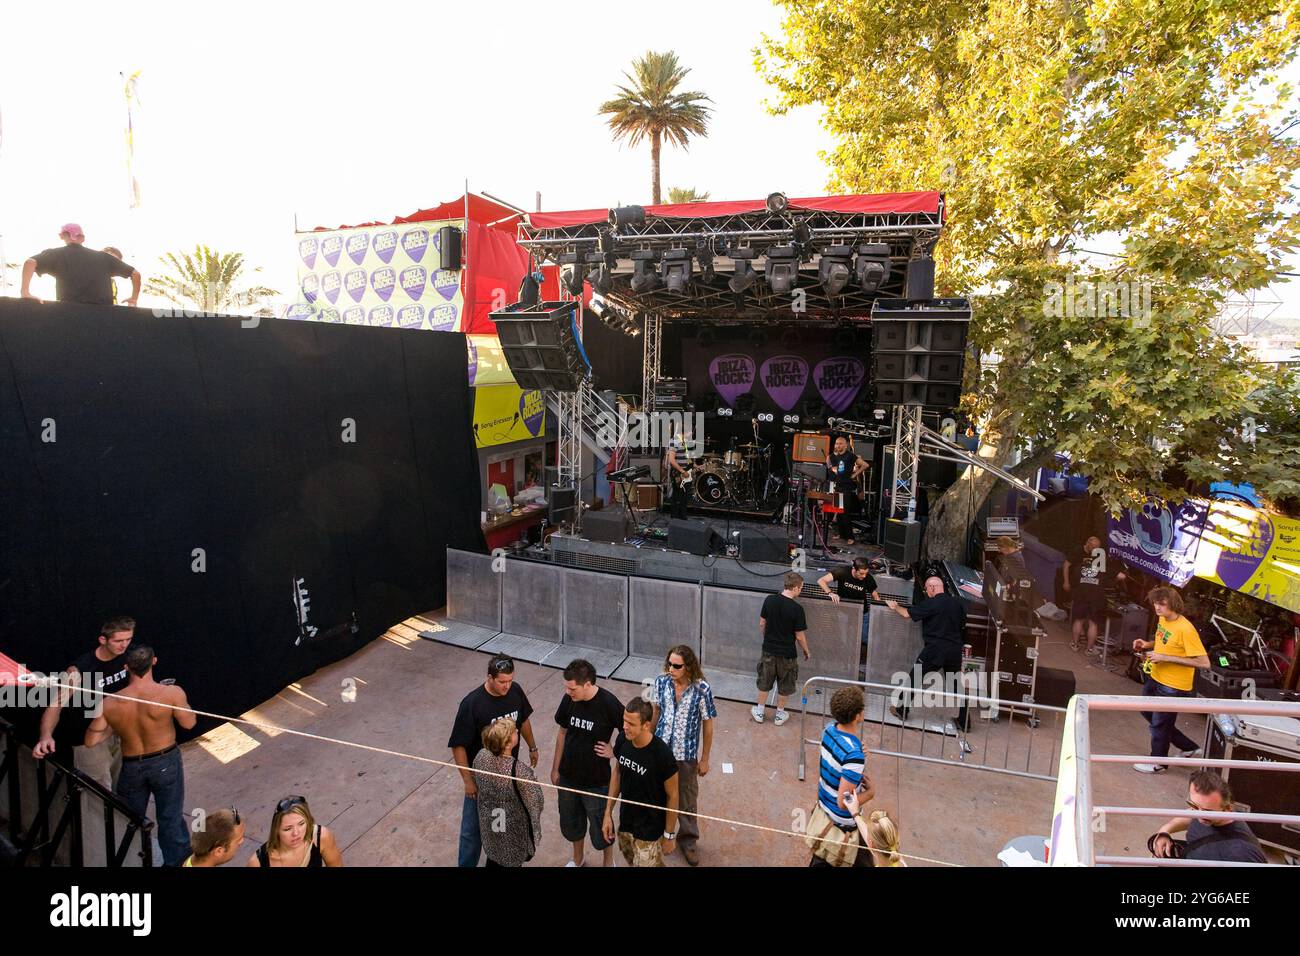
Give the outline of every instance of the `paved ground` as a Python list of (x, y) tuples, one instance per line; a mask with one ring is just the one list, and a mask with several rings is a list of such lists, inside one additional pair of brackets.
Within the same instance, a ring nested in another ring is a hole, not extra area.
[[(415, 617), (352, 656), (293, 685), (243, 717), (281, 727), (395, 752), (377, 753), (286, 733), (228, 724), (184, 746), (189, 806), (236, 806), (249, 822), (244, 860), (266, 836), (274, 803), (287, 794), (306, 794), (318, 818), (334, 830), (348, 865), (454, 866), (462, 787), (457, 771), (434, 762), (451, 761), (446, 743), (459, 698), (484, 680), (485, 654), (420, 639), (417, 629), (428, 626)], [(996, 853), (1011, 837), (1049, 832), (1054, 794), (1053, 783), (896, 757), (872, 757), (868, 768), (877, 788), (876, 806), (888, 808), (900, 823), (903, 852), (932, 860), (974, 866), (996, 865)], [(816, 754), (809, 747), (810, 780), (797, 780), (799, 724), (753, 724), (746, 704), (720, 700), (711, 774), (701, 782), (701, 812), (788, 831), (813, 801)], [(706, 820), (700, 846), (703, 865), (804, 865), (809, 857), (800, 839)], [(1101, 768), (1095, 777), (1099, 801), (1181, 807), (1186, 791), (1186, 770), (1151, 778), (1124, 767)], [(516, 677), (537, 710), (534, 725), (545, 771), (554, 749), (554, 710), (564, 692), (560, 671), (521, 663)], [(1080, 693), (1137, 693), (1138, 685), (1090, 664), (1067, 648), (1065, 631), (1055, 624), (1043, 650), (1045, 665), (1076, 669)], [(1111, 715), (1094, 726), (1094, 748), (1111, 752), (1146, 753), (1146, 725), (1136, 715)], [(983, 742), (977, 732), (975, 758), (1002, 765), (1001, 741), (1007, 741), (1010, 766), (1024, 765), (1028, 730), (1004, 723)], [(1109, 852), (1142, 852), (1153, 821), (1124, 819), (1099, 836), (1099, 845)], [(548, 792), (540, 849), (532, 865), (563, 865), (570, 849), (559, 835), (553, 792)], [(868, 747), (917, 750), (922, 735), (868, 724)], [(1050, 749), (1059, 731), (1046, 725), (1034, 736), (1033, 770), (1044, 769), (1055, 761)], [(621, 699), (633, 696), (635, 685), (605, 682)], [(925, 735), (928, 756), (938, 754), (937, 735)], [(1184, 717), (1184, 729), (1196, 738), (1201, 730)], [(949, 737), (946, 754), (957, 753)]]

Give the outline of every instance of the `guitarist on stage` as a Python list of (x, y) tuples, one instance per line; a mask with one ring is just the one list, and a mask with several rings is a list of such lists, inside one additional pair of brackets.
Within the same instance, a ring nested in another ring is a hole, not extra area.
[(687, 518), (687, 507), (690, 491), (691, 473), (693, 466), (689, 458), (689, 443), (679, 431), (670, 441), (665, 452), (664, 465), (664, 474), (669, 477), (671, 491), (670, 511), (672, 518), (683, 519)]

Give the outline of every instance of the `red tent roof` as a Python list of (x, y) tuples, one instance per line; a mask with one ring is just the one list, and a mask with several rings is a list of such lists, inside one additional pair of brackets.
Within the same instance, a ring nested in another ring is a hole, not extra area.
[[(395, 218), (391, 222), (375, 221), (332, 227), (319, 226), (309, 231), (332, 231), (336, 229), (346, 229), (465, 218), (466, 202), (464, 196), (451, 201)], [(468, 199), (469, 220), (488, 225), (504, 218), (517, 216), (516, 210), (470, 192)], [(514, 230), (516, 218), (509, 218), (508, 222), (500, 223), (499, 227)]]
[[(801, 210), (849, 213), (908, 213), (915, 212), (938, 213), (941, 203), (941, 193), (934, 191), (795, 198), (789, 199), (789, 208), (796, 211)], [(647, 215), (663, 218), (712, 218), (762, 210), (765, 206), (765, 199), (752, 200), (663, 204), (644, 207)], [(536, 229), (557, 228), (606, 222), (609, 210), (605, 208), (546, 213), (542, 212), (529, 213), (526, 218), (530, 226)]]

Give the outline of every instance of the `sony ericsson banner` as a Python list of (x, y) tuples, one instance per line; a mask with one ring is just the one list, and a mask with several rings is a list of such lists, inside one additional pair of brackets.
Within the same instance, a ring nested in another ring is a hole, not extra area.
[(1108, 523), (1109, 554), (1181, 588), (1194, 575), (1286, 609), (1300, 612), (1300, 520), (1275, 515), (1241, 502), (1191, 500), (1174, 509), (1154, 500), (1137, 510), (1128, 510)]
[(474, 421), (473, 428), (477, 447), (482, 448), (538, 437), (544, 434), (545, 405), (541, 390), (522, 390), (516, 385), (477, 386), (474, 393)]
[(299, 302), (287, 311), (285, 318), (380, 327), (445, 331), (460, 331), (463, 300), (458, 272), (440, 270), (438, 227), (445, 225), (463, 226), (460, 220), (358, 228), (297, 235)]

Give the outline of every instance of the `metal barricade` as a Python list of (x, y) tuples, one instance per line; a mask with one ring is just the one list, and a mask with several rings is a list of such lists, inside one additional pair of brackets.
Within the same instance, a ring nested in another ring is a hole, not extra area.
[(80, 771), (67, 767), (55, 756), (35, 760), (11, 723), (0, 719), (0, 735), (5, 745), (0, 767), (0, 806), (6, 818), (4, 841), (15, 865), (66, 866), (80, 867), (102, 862), (114, 868), (135, 864), (129, 861), (133, 848), (141, 866), (153, 867), (153, 821), (136, 817), (120, 798)]
[[(820, 738), (808, 737), (810, 691), (818, 684), (816, 694), (822, 697), (821, 717), (827, 718), (829, 697), (820, 688), (850, 686), (862, 687), (866, 701), (866, 724), (879, 723), (879, 734), (869, 734), (864, 723), (862, 745), (874, 755), (896, 757), (1051, 782), (1058, 780), (1055, 772), (1067, 709), (1019, 702), (1012, 704), (965, 689), (934, 689), (920, 681), (914, 686), (856, 681), (816, 675), (804, 682), (801, 703), (798, 766), (798, 779), (805, 779), (807, 745), (820, 745)], [(906, 701), (911, 694), (911, 713), (920, 717), (920, 725), (886, 722), (887, 709), (894, 700)], [(968, 706), (970, 730), (963, 732), (949, 715), (964, 700)], [(963, 675), (967, 689), (976, 675)], [(929, 740), (938, 736), (937, 747)]]
[[(1300, 718), (1300, 706), (1274, 701), (1084, 695), (1073, 699), (1067, 715), (1052, 827), (1051, 866), (1119, 865), (1193, 867), (1262, 866), (1269, 864), (1121, 856), (1097, 853), (1095, 837), (1098, 822), (1110, 815), (1150, 817), (1165, 820), (1190, 816), (1188, 807), (1162, 808), (1097, 804), (1092, 769), (1099, 764), (1159, 763), (1173, 767), (1231, 769), (1279, 773), (1300, 773), (1300, 762), (1216, 759), (1203, 756), (1154, 758), (1148, 755), (1094, 753), (1091, 743), (1091, 715), (1102, 712), (1173, 712), (1178, 714), (1271, 716)], [(1295, 814), (1193, 811), (1197, 818), (1281, 824), (1295, 829), (1300, 823), (1300, 807)]]

